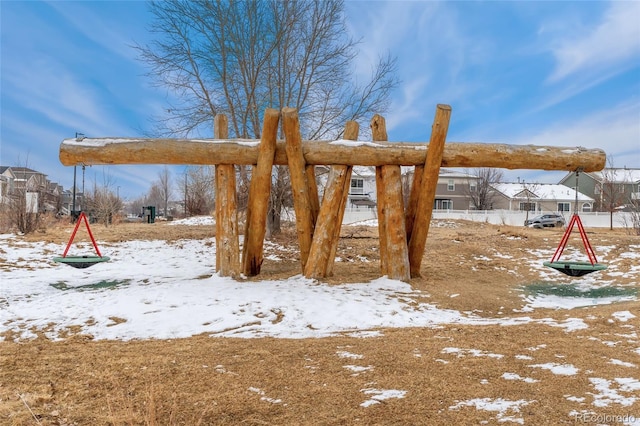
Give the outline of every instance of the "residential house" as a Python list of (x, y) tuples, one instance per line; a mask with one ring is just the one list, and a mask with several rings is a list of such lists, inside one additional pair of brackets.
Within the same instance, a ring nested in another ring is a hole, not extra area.
[(16, 178), (15, 174), (10, 167), (1, 166), (0, 169), (0, 205), (5, 205), (9, 200), (9, 194), (13, 193), (14, 187), (14, 183)]
[(29, 211), (38, 212), (42, 212), (49, 211), (58, 212), (60, 207), (60, 195), (62, 188), (60, 185), (50, 182), (45, 174), (39, 172), (25, 167), (11, 167), (2, 166), (0, 169), (0, 193), (3, 203), (8, 202), (10, 198), (22, 194), (28, 199), (26, 200)]
[[(579, 192), (589, 196), (595, 200), (595, 211), (607, 211), (612, 204), (615, 204), (618, 209), (623, 210), (633, 204), (640, 202), (640, 169), (620, 168), (606, 168), (601, 171), (595, 172), (583, 172), (578, 174), (577, 184)], [(570, 188), (576, 188), (576, 172), (571, 172), (561, 179), (559, 183)]]
[[(434, 203), (434, 209), (454, 210), (452, 209), (465, 210), (470, 209), (470, 202), (469, 191), (474, 190), (477, 180), (476, 176), (458, 171), (447, 169), (441, 169), (439, 176)], [(350, 186), (348, 207), (357, 209), (364, 208), (373, 208), (376, 204), (377, 197), (376, 186), (375, 167), (354, 166)], [(401, 167), (404, 195), (406, 201), (413, 179), (414, 167)]]
[(375, 167), (361, 166), (354, 166), (352, 172), (347, 207), (350, 208), (361, 209), (359, 208), (369, 209), (376, 206), (376, 199), (377, 197), (376, 186)]
[(584, 212), (592, 211), (594, 203), (594, 199), (573, 189), (561, 184), (504, 183), (501, 183), (492, 185), (496, 192), (493, 208), (498, 209), (521, 211), (542, 212), (572, 212), (576, 207), (576, 199), (577, 201), (577, 211)]
[(436, 191), (434, 205), (434, 210), (465, 210), (474, 209), (471, 200), (470, 193), (476, 190), (478, 178), (473, 175), (459, 171), (448, 169), (440, 169)]

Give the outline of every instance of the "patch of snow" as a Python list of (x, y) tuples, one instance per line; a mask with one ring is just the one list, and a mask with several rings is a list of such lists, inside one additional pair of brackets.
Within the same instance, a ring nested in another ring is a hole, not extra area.
[(371, 388), (360, 389), (366, 395), (374, 395), (359, 405), (363, 407), (368, 407), (372, 405), (379, 404), (381, 401), (393, 398), (401, 399), (405, 397), (407, 391), (391, 389), (383, 390)]
[(458, 359), (467, 355), (478, 357), (484, 357), (497, 358), (499, 359), (505, 356), (501, 354), (496, 354), (490, 353), (486, 351), (482, 351), (477, 349), (464, 349), (449, 347), (442, 349), (441, 353), (446, 354), (457, 354)]
[(534, 368), (539, 368), (548, 370), (557, 375), (576, 375), (579, 369), (570, 364), (545, 363), (547, 364), (539, 364), (529, 365), (529, 367)]
[(532, 378), (522, 377), (515, 373), (511, 373), (505, 372), (501, 377), (506, 380), (518, 380), (523, 381), (527, 383), (535, 383), (540, 381)]
[(358, 373), (370, 370), (372, 370), (374, 367), (370, 365), (366, 366), (348, 365), (343, 366), (343, 368), (344, 368), (354, 372)]
[(610, 359), (609, 362), (610, 364), (623, 366), (633, 368), (637, 368), (637, 366), (635, 364), (616, 359)]
[(174, 220), (166, 223), (171, 226), (178, 225), (185, 225), (189, 226), (204, 225), (215, 225), (215, 220), (213, 216), (194, 216), (189, 218)]
[(526, 355), (515, 355), (515, 358), (521, 360), (533, 360), (534, 358), (530, 356)]
[(339, 351), (335, 353), (341, 358), (356, 359), (363, 359), (364, 357), (363, 355), (359, 354), (354, 354), (347, 351)]
[(460, 401), (456, 404), (449, 407), (449, 410), (458, 410), (464, 407), (474, 407), (478, 410), (497, 412), (496, 418), (500, 422), (515, 422), (520, 424), (524, 424), (524, 420), (522, 418), (514, 417), (513, 414), (520, 412), (520, 408), (536, 402), (535, 400), (529, 401), (523, 399), (515, 401), (508, 400), (500, 398), (495, 399), (487, 398), (478, 398), (465, 401)]
[[(589, 380), (594, 387), (599, 393), (590, 393), (594, 398), (593, 405), (600, 407), (607, 407), (612, 404), (619, 404), (625, 406), (632, 406), (639, 398), (636, 396), (625, 396), (620, 394), (620, 392), (628, 393), (640, 390), (640, 383), (637, 379), (631, 378), (616, 378), (614, 381), (601, 378), (589, 378)], [(612, 386), (617, 388), (612, 388)]]
[(564, 395), (565, 398), (570, 401), (575, 402), (584, 402), (586, 398), (584, 397), (579, 397), (567, 395)]
[(619, 311), (614, 313), (611, 315), (619, 321), (624, 322), (628, 321), (628, 320), (637, 317), (634, 315), (629, 311)]

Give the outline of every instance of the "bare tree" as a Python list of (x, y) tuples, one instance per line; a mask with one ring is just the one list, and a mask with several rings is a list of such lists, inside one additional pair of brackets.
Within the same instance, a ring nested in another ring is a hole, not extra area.
[(22, 187), (13, 190), (8, 199), (8, 203), (7, 212), (9, 216), (9, 223), (21, 233), (28, 234), (35, 231), (40, 225), (44, 213), (39, 204), (43, 198), (42, 192), (37, 190), (31, 190), (27, 187)]
[(180, 186), (185, 206), (186, 216), (210, 214), (213, 209), (215, 204), (214, 199), (214, 183), (215, 177), (213, 167), (207, 166), (199, 166), (197, 167), (189, 167), (186, 172), (185, 179), (185, 184)]
[(519, 198), (525, 201), (521, 202), (520, 210), (526, 210), (525, 223), (529, 220), (529, 215), (531, 211), (536, 211), (536, 201), (537, 197), (536, 193), (538, 190), (538, 183), (526, 183), (523, 179), (522, 184), (523, 190)]
[(613, 168), (612, 158), (608, 158), (609, 167), (602, 170), (601, 174), (602, 180), (597, 184), (600, 195), (598, 202), (598, 210), (609, 212), (610, 216), (610, 230), (613, 230), (613, 214), (618, 211), (620, 207), (624, 206), (628, 196), (625, 193), (624, 176), (620, 175), (620, 169)]
[(158, 185), (162, 202), (163, 209), (163, 213), (166, 217), (168, 214), (168, 203), (172, 195), (171, 174), (169, 169), (166, 165), (158, 174)]
[(83, 194), (85, 199), (83, 209), (86, 209), (88, 214), (91, 219), (103, 224), (107, 226), (112, 223), (115, 217), (119, 214), (123, 207), (122, 202), (116, 193), (113, 189), (114, 185), (113, 180), (109, 175), (103, 174), (103, 182), (99, 186), (95, 180), (92, 188), (87, 194)]
[(470, 199), (472, 205), (475, 210), (489, 210), (493, 209), (493, 205), (498, 193), (494, 188), (495, 184), (502, 182), (503, 178), (503, 171), (493, 168), (478, 168), (466, 173), (470, 176), (468, 179), (468, 184), (465, 190)]
[[(230, 137), (260, 138), (262, 114), (265, 108), (295, 107), (299, 113), (304, 139), (334, 138), (339, 136), (346, 120), (363, 121), (374, 113), (386, 111), (391, 90), (397, 83), (395, 76), (396, 61), (389, 57), (381, 58), (368, 81), (358, 84), (353, 75), (353, 62), (357, 53), (357, 42), (348, 38), (344, 21), (344, 3), (340, 0), (312, 0), (290, 1), (270, 0), (212, 1), (167, 0), (150, 4), (154, 19), (151, 30), (157, 38), (149, 44), (137, 46), (142, 60), (150, 67), (150, 74), (159, 86), (167, 88), (177, 100), (168, 107), (166, 116), (156, 118), (159, 133), (166, 135), (210, 134), (215, 114), (224, 113), (229, 117)], [(287, 198), (287, 170), (274, 171), (274, 192)], [(273, 200), (269, 222), (274, 232), (279, 230), (279, 216), (288, 200)], [(241, 189), (248, 187), (246, 168), (239, 169)], [(362, 122), (361, 129), (369, 128)]]
[(32, 233), (36, 230), (44, 223), (43, 219), (46, 212), (45, 205), (46, 196), (44, 183), (27, 178), (32, 170), (28, 168), (28, 159), (23, 166), (19, 166), (14, 168), (17, 174), (17, 182), (10, 188), (8, 188), (4, 198), (6, 202), (6, 213), (8, 217), (9, 226), (21, 233), (26, 234)]

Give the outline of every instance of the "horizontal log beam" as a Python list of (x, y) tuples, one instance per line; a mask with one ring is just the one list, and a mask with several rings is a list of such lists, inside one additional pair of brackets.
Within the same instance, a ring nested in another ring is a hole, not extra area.
[[(208, 165), (223, 164), (253, 165), (257, 163), (259, 141), (234, 139), (223, 140), (195, 139), (86, 138), (79, 140), (74, 138), (63, 140), (60, 146), (60, 161), (64, 166), (81, 165), (152, 164)], [(561, 170), (570, 171), (581, 169), (585, 172), (599, 171), (605, 167), (606, 157), (604, 150), (578, 147), (568, 147), (446, 142), (441, 165), (445, 167), (463, 167), (467, 168), (484, 167), (515, 169)], [(339, 141), (302, 141), (302, 149), (306, 165), (359, 165), (366, 166), (399, 165), (412, 166), (425, 164), (427, 150), (426, 143), (389, 142)], [(274, 164), (283, 165), (288, 164), (284, 141), (277, 142)]]

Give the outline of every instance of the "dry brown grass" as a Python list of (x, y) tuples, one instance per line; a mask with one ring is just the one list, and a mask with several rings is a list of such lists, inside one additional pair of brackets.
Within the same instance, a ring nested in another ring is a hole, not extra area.
[[(598, 392), (588, 378), (640, 377), (640, 342), (636, 334), (640, 315), (624, 323), (611, 318), (614, 311), (628, 310), (637, 314), (638, 301), (565, 311), (537, 310), (527, 315), (561, 321), (568, 317), (581, 318), (590, 328), (571, 332), (539, 323), (509, 326), (476, 326), (450, 325), (440, 328), (382, 329), (382, 336), (370, 338), (336, 337), (317, 339), (248, 339), (214, 338), (203, 335), (185, 339), (134, 341), (98, 341), (72, 332), (64, 341), (52, 342), (43, 337), (30, 341), (0, 342), (0, 423), (11, 425), (141, 425), (420, 424), (499, 424), (499, 413), (469, 407), (449, 408), (463, 401), (479, 398), (529, 401), (518, 412), (508, 411), (503, 415), (523, 419), (526, 424), (575, 424), (569, 413), (586, 410), (601, 415), (640, 415), (640, 401), (626, 407), (616, 402), (602, 408), (592, 405)], [(514, 316), (513, 310), (523, 306), (519, 285), (537, 279), (524, 262), (528, 248), (554, 248), (562, 230), (536, 230), (452, 221), (432, 227), (423, 266), (424, 278), (412, 280), (411, 285), (430, 294), (428, 302), (459, 311), (473, 311), (484, 317)], [(330, 283), (359, 282), (378, 277), (376, 230), (346, 230), (338, 254), (345, 261), (337, 263)], [(91, 228), (100, 240), (202, 238), (213, 234), (211, 227), (174, 226), (158, 223)], [(620, 231), (599, 230), (588, 233), (593, 244), (613, 245), (612, 256), (638, 246), (639, 240)], [(264, 262), (264, 278), (286, 277), (299, 273), (299, 264), (293, 258), (285, 262)], [(407, 392), (402, 399), (388, 399), (366, 408), (360, 405), (371, 397), (365, 389), (395, 389)], [(25, 239), (67, 242), (70, 226), (62, 225)], [(571, 364), (580, 370), (577, 375), (563, 376), (530, 365), (546, 363)], [(293, 232), (278, 236), (276, 243), (290, 247), (296, 244)], [(532, 383), (502, 378), (506, 372), (537, 380)], [(483, 350), (483, 357), (468, 352), (448, 353), (446, 348)], [(637, 275), (619, 279), (621, 285), (638, 285)], [(618, 263), (622, 272), (629, 271), (636, 259)], [(632, 367), (610, 363), (613, 358), (637, 365)], [(361, 356), (358, 360), (339, 356), (342, 351)], [(371, 367), (360, 373), (346, 366)], [(640, 398), (640, 391), (620, 394)], [(495, 258), (496, 251), (513, 258)], [(360, 255), (373, 261), (362, 263)], [(585, 398), (582, 402), (567, 397)]]

